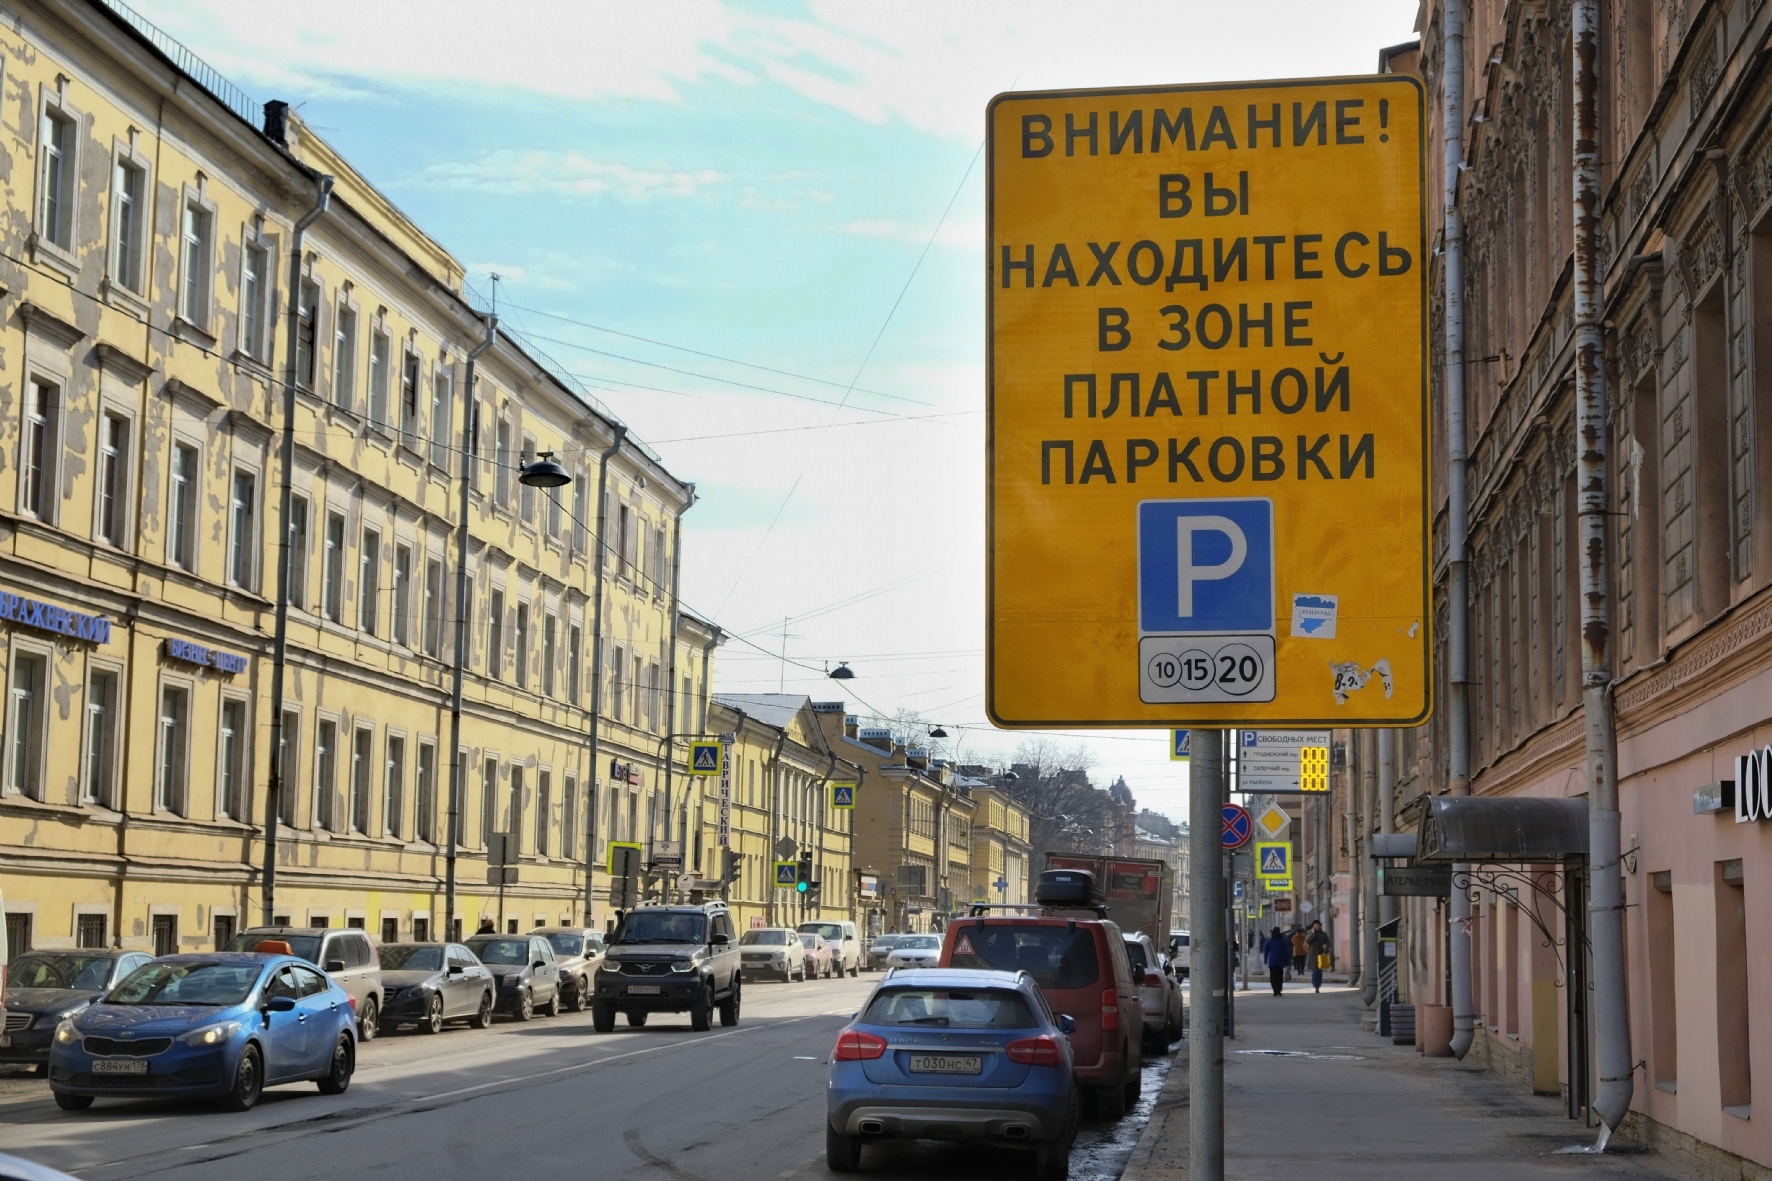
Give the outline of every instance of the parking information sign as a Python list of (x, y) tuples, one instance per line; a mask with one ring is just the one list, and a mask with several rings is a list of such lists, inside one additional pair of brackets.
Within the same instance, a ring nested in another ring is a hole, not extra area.
[(1227, 85), (1003, 94), (989, 106), (988, 705), (992, 719), (1006, 726), (1403, 725), (1425, 720), (1431, 707), (1422, 92), (1410, 77), (1388, 76)]
[(1236, 791), (1255, 794), (1291, 794), (1305, 792), (1323, 792), (1328, 790), (1328, 755), (1331, 736), (1329, 731), (1302, 731), (1244, 730), (1239, 733)]

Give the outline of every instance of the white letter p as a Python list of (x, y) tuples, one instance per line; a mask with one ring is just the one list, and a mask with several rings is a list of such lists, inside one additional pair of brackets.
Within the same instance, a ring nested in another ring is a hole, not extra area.
[[(1188, 618), (1193, 616), (1193, 588), (1196, 581), (1216, 581), (1228, 578), (1241, 568), (1247, 556), (1247, 541), (1244, 533), (1234, 521), (1222, 516), (1210, 515), (1177, 518), (1178, 603), (1177, 612), (1179, 617)], [(1227, 537), (1231, 546), (1230, 554), (1222, 563), (1195, 566), (1193, 558), (1193, 535), (1200, 532), (1215, 532)]]

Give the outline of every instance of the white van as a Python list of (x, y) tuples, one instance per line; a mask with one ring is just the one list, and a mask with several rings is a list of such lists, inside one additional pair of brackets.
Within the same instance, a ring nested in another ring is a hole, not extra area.
[(856, 926), (853, 921), (808, 921), (800, 924), (796, 930), (800, 933), (814, 933), (822, 936), (832, 948), (835, 955), (839, 975), (858, 976), (862, 961), (862, 952)]

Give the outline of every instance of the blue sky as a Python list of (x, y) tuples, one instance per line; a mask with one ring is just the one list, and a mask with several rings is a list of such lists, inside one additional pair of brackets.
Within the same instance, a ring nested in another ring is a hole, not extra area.
[[(247, 0), (140, 0), (140, 10), (258, 99), (282, 98), (467, 267), (472, 288), (487, 295), (495, 271), (502, 316), (632, 426), (704, 499), (685, 519), (683, 596), (688, 606), (778, 652), (786, 614), (788, 657), (812, 668), (847, 659), (859, 675), (847, 688), (736, 642), (723, 649), (717, 683), (730, 691), (799, 691), (887, 711), (913, 707), (962, 737), (962, 759), (1008, 753), (1023, 736), (989, 730), (983, 711), (983, 161), (977, 157), (986, 101), (1001, 90), (1370, 73), (1381, 47), (1412, 39), (1416, 0), (766, 4), (316, 0), (296, 6)], [(1059, 742), (1088, 741), (1100, 780), (1124, 774), (1145, 804), (1183, 816), (1186, 786), (1159, 735), (1057, 735)]]

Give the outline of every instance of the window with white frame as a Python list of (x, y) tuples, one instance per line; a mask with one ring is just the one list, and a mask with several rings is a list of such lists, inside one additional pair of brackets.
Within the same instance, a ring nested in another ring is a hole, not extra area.
[(129, 446), (130, 420), (124, 415), (111, 411), (104, 411), (100, 419), (99, 456), (95, 510), (97, 518), (95, 532), (98, 538), (113, 546), (124, 547), (127, 542), (128, 509), (131, 502), (129, 494)]
[(569, 627), (567, 641), (567, 700), (575, 706), (579, 703), (581, 691), (582, 633), (580, 625), (573, 624)]
[(230, 533), (229, 576), (234, 585), (250, 590), (257, 590), (257, 562), (256, 511), (257, 475), (249, 470), (235, 469), (232, 482), (230, 510)]
[(448, 471), (452, 466), (449, 461), (451, 426), (452, 381), (447, 371), (436, 373), (432, 385), (430, 440), (430, 463)]
[(553, 613), (547, 613), (544, 618), (541, 678), (543, 695), (552, 698), (556, 692), (556, 676), (558, 619)]
[(378, 327), (372, 333), (369, 361), (369, 419), (379, 427), (386, 427), (389, 421), (389, 372), (391, 353), (391, 340), (388, 334)]
[(321, 293), (319, 285), (311, 279), (304, 279), (300, 284), (298, 302), (295, 358), (296, 382), (301, 387), (312, 392), (316, 375), (317, 332)]
[(516, 606), (514, 671), (516, 684), (519, 688), (528, 689), (530, 633), (530, 606), (526, 603), (520, 603)]
[(263, 361), (269, 358), (269, 326), (272, 321), (268, 313), (268, 301), (274, 286), (271, 276), (271, 256), (267, 245), (250, 239), (245, 242), (242, 255), (239, 350), (252, 358)]
[(666, 556), (666, 534), (661, 526), (652, 531), (652, 593), (656, 596), (662, 596), (666, 588), (667, 571), (665, 562)]
[(483, 761), (481, 812), (481, 827), (480, 836), (482, 845), (489, 844), (489, 838), (496, 830), (499, 763), (495, 756), (487, 756)]
[(196, 556), (199, 469), (199, 453), (195, 446), (180, 442), (174, 444), (171, 469), (170, 504), (169, 561), (187, 570), (195, 570)]
[(610, 672), (611, 690), (610, 696), (612, 704), (611, 717), (621, 721), (626, 721), (625, 706), (627, 695), (625, 689), (625, 656), (623, 647), (615, 646), (613, 650)]
[(380, 533), (372, 529), (365, 529), (362, 535), (360, 553), (360, 576), (358, 585), (359, 619), (359, 629), (371, 635), (377, 635), (379, 620)]
[(496, 427), (495, 450), (493, 460), (496, 466), (495, 496), (498, 507), (508, 510), (511, 506), (512, 469), (514, 457), (511, 446), (512, 430), (509, 422), (501, 418)]
[(247, 789), (249, 762), (247, 755), (248, 730), (246, 702), (241, 698), (225, 697), (222, 702), (219, 729), (218, 755), (219, 759), (217, 789), (218, 805), (223, 815), (240, 822), (247, 822), (250, 818), (249, 793)]
[(6, 747), (6, 788), (40, 800), (43, 795), (44, 755), (48, 715), (49, 659), (45, 653), (19, 648), (15, 645), (8, 696)]
[(649, 664), (646, 671), (646, 689), (645, 722), (648, 730), (658, 730), (660, 719), (661, 689), (660, 666), (655, 662)]
[(113, 172), (112, 234), (110, 248), (110, 279), (116, 285), (136, 294), (143, 294), (143, 249), (146, 239), (146, 170), (127, 159), (117, 158)]
[(384, 747), (384, 834), (396, 838), (403, 836), (405, 830), (404, 795), (406, 738), (391, 733), (386, 736)]
[(279, 735), (279, 787), (278, 812), (280, 823), (293, 827), (296, 823), (299, 786), (300, 712), (295, 710), (285, 710)]
[(196, 199), (187, 198), (182, 215), (180, 267), (180, 315), (188, 322), (200, 328), (207, 328), (210, 315), (214, 250), (214, 214)]
[(415, 793), (414, 835), (415, 839), (436, 844), (437, 828), (436, 824), (437, 749), (434, 743), (421, 740), (417, 750)]
[(323, 562), (323, 583), (322, 598), (323, 610), (327, 618), (335, 622), (343, 622), (345, 539), (345, 519), (343, 513), (328, 513)]
[(512, 765), (509, 770), (510, 786), (508, 805), (505, 816), (505, 832), (512, 834), (519, 851), (523, 843), (523, 819), (525, 808), (525, 769), (519, 765)]
[(395, 643), (405, 647), (412, 647), (411, 606), (413, 557), (411, 548), (404, 544), (395, 544), (392, 597), (392, 637)]
[(570, 861), (576, 856), (576, 830), (578, 822), (579, 791), (577, 778), (569, 772), (564, 779), (562, 800), (563, 810), (560, 845), (560, 855)]
[(292, 494), (290, 505), (290, 518), (288, 524), (288, 597), (290, 605), (297, 609), (305, 609), (308, 571), (310, 505), (306, 497)]
[(551, 771), (541, 769), (538, 773), (536, 792), (535, 825), (535, 853), (539, 856), (546, 857), (549, 853), (552, 818)]
[(425, 654), (434, 658), (440, 657), (444, 597), (443, 592), (443, 563), (436, 559), (426, 559), (423, 591), (422, 616), (422, 648)]
[(503, 589), (495, 588), (490, 593), (488, 656), (488, 676), (501, 680), (504, 674), (505, 630), (504, 620), (505, 608), (505, 595)]
[[(520, 483), (519, 491), (520, 503), (520, 517), (525, 524), (533, 526), (536, 522), (536, 487), (527, 483)], [(522, 448), (518, 462), (519, 471), (535, 461), (536, 451), (536, 442), (534, 438), (525, 436), (522, 442)]]
[(73, 250), (75, 205), (77, 179), (77, 124), (71, 113), (50, 101), (45, 104), (40, 126), (36, 233), (39, 239), (65, 251)]
[(315, 751), (315, 798), (313, 814), (314, 827), (330, 831), (336, 828), (337, 757), (337, 724), (335, 720), (322, 718), (317, 724)]
[(549, 539), (558, 542), (562, 536), (564, 521), (564, 504), (558, 487), (544, 490), (547, 501), (546, 516), (546, 532)]
[(118, 722), (120, 677), (116, 670), (94, 668), (89, 671), (85, 699), (85, 718), (81, 792), (82, 802), (103, 807), (114, 807), (116, 739)]
[(20, 507), (23, 512), (50, 524), (55, 521), (59, 504), (57, 481), (60, 457), (61, 387), (46, 378), (33, 374), (27, 384), (21, 445), (20, 486)]
[(630, 507), (622, 503), (617, 510), (616, 546), (619, 562), (617, 570), (619, 576), (632, 576), (633, 552), (631, 548), (632, 525)]
[(374, 768), (373, 759), (374, 730), (367, 726), (354, 729), (351, 756), (351, 801), (349, 819), (352, 830), (368, 835), (370, 831)]
[(588, 504), (589, 488), (587, 473), (581, 467), (576, 474), (574, 482), (573, 501), (572, 551), (575, 556), (581, 556), (589, 552), (589, 508)]
[[(354, 409), (357, 335), (357, 312), (350, 304), (341, 301), (335, 310), (333, 389), (333, 401), (336, 406), (349, 410)], [(385, 411), (378, 421), (385, 421)]]
[(417, 451), (421, 429), (421, 362), (419, 356), (411, 351), (405, 351), (402, 358), (400, 393), (400, 420), (399, 427), (406, 445)]
[(158, 732), (157, 771), (155, 783), (155, 808), (184, 815), (187, 799), (190, 714), (190, 690), (184, 686), (167, 684), (161, 688)]

